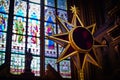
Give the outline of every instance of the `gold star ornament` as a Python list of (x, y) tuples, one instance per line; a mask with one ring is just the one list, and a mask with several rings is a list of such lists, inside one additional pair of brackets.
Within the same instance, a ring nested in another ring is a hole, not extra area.
[[(69, 57), (71, 57), (74, 63), (74, 64), (79, 72), (80, 74), (81, 70), (82, 72), (86, 61), (92, 63), (92, 64), (97, 66), (100, 67), (97, 62), (97, 60), (98, 60), (96, 55), (95, 48), (100, 47), (102, 47), (106, 45), (97, 44), (95, 44), (99, 42), (95, 40), (93, 36), (95, 29), (96, 24), (93, 24), (89, 26), (85, 27), (80, 19), (77, 14), (78, 14), (78, 12), (75, 6), (71, 7), (71, 8), (73, 15), (73, 17), (71, 23), (70, 23), (67, 21), (60, 19), (62, 18), (57, 17), (57, 21), (59, 25), (62, 32), (61, 34), (57, 34), (50, 36), (45, 36), (49, 39), (54, 41), (59, 44), (63, 47), (64, 47), (64, 49), (61, 53), (60, 57), (57, 60), (57, 62), (59, 62)], [(76, 23), (77, 19), (81, 25), (77, 26)], [(67, 26), (71, 26), (72, 27), (71, 29)], [(89, 31), (90, 28), (92, 28), (92, 31)]]

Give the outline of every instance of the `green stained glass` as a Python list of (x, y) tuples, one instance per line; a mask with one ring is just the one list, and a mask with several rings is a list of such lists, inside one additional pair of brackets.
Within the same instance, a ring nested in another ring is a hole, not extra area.
[(25, 34), (26, 26), (25, 28), (26, 24), (26, 19), (21, 17), (16, 17), (15, 15), (14, 20), (13, 24), (14, 22), (13, 29), (13, 33), (21, 34), (21, 35)]
[(15, 53), (22, 54), (26, 54), (24, 53), (25, 49), (25, 36), (14, 34), (12, 36), (12, 48), (11, 46), (12, 50), (11, 51)]

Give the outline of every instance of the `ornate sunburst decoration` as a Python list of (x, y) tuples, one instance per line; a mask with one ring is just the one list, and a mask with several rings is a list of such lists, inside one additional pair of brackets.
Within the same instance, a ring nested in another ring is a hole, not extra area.
[[(61, 53), (60, 57), (57, 60), (57, 62), (59, 62), (69, 57), (71, 57), (75, 66), (76, 66), (79, 75), (78, 75), (81, 80), (84, 80), (83, 69), (86, 61), (92, 63), (92, 64), (97, 66), (100, 67), (97, 62), (97, 60), (98, 60), (96, 55), (95, 48), (100, 47), (102, 47), (106, 45), (102, 45), (97, 41), (95, 40), (93, 36), (95, 29), (96, 24), (93, 24), (89, 26), (85, 27), (82, 22), (78, 16), (78, 11), (74, 5), (72, 8), (71, 6), (71, 10), (73, 14), (73, 17), (71, 23), (70, 23), (67, 21), (60, 19), (62, 18), (57, 17), (58, 22), (61, 30), (62, 32), (61, 34), (57, 34), (50, 36), (45, 36), (49, 39), (54, 41), (59, 44), (63, 47), (64, 47), (64, 49)], [(77, 26), (77, 19), (80, 24), (80, 26)], [(69, 26), (68, 25), (72, 27), (71, 29), (67, 27)], [(90, 28), (92, 28), (92, 31), (89, 31)], [(100, 44), (95, 44), (98, 43)]]

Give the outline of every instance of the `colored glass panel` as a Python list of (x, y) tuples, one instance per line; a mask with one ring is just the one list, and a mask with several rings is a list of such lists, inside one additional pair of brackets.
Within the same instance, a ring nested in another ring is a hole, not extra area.
[(44, 10), (45, 14), (45, 21), (50, 22), (55, 22), (55, 9), (54, 8), (46, 7), (45, 8), (45, 12)]
[(30, 2), (39, 3), (40, 3), (40, 0), (29, 0)]
[(30, 48), (31, 49), (31, 53), (35, 55), (40, 55), (40, 39), (35, 37), (28, 37), (27, 46), (28, 44), (28, 50)]
[(58, 8), (62, 9), (67, 10), (67, 0), (57, 0), (57, 8)]
[(36, 75), (34, 76), (40, 76), (40, 57), (36, 57), (34, 55), (31, 63), (31, 68), (32, 72)]
[(25, 1), (19, 0), (15, 0), (14, 7), (15, 5), (14, 10), (14, 14), (20, 16), (26, 17), (27, 5)]
[(0, 52), (0, 65), (2, 65), (5, 61), (5, 52)]
[(56, 49), (55, 42), (51, 40), (47, 40), (46, 38), (45, 42), (46, 48), (50, 50), (52, 50)]
[(47, 65), (50, 64), (57, 72), (57, 68), (56, 59), (50, 58), (45, 58), (45, 72), (47, 69)]
[(45, 56), (53, 57), (57, 57), (57, 53), (56, 50), (57, 52), (56, 46), (57, 45), (53, 42), (46, 39), (45, 42)]
[(45, 35), (52, 36), (50, 35), (56, 34), (56, 28), (55, 24), (47, 22), (45, 22)]
[(29, 3), (29, 18), (40, 19), (40, 5), (31, 3)]
[(6, 47), (6, 33), (2, 32), (0, 32), (1, 33), (0, 38), (0, 51), (5, 51)]
[(15, 54), (11, 54), (11, 58), (10, 71), (12, 74), (20, 74), (24, 72), (25, 64), (25, 56), (23, 55)]
[(15, 53), (24, 54), (25, 48), (25, 36), (13, 34), (12, 37), (12, 48), (11, 46), (12, 50), (11, 51)]
[(14, 20), (13, 24), (14, 22), (13, 27), (13, 33), (21, 34), (21, 35), (25, 34), (26, 27), (25, 29), (26, 23), (26, 19), (24, 18), (15, 16), (14, 19)]
[(62, 60), (64, 61), (60, 62), (60, 73), (63, 78), (71, 78), (71, 74), (70, 61), (68, 60)]
[(28, 35), (40, 37), (40, 21), (31, 19), (29, 19), (28, 28)]
[(2, 35), (1, 31), (6, 31), (7, 29), (7, 25), (8, 15), (4, 14), (1, 14), (0, 12), (0, 37)]
[(55, 7), (55, 1), (53, 0), (45, 0), (45, 5)]
[(67, 13), (67, 12), (62, 10), (58, 10), (57, 12), (59, 17), (62, 19), (67, 21), (67, 16), (68, 18)]
[(9, 11), (9, 6), (10, 0), (0, 0), (0, 12), (3, 12), (8, 13)]

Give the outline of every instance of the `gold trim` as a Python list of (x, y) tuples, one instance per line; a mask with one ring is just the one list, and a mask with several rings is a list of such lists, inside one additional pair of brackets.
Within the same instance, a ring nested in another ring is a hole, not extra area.
[[(75, 50), (84, 52), (89, 51), (92, 49), (94, 43), (94, 39), (93, 39), (93, 43), (90, 49), (86, 50), (85, 49), (81, 49), (81, 48), (77, 46), (73, 39), (73, 33), (76, 28), (74, 28), (70, 31), (69, 36), (69, 40), (71, 45)], [(93, 35), (91, 34), (89, 30), (86, 29), (87, 28), (81, 27), (83, 28), (87, 30), (87, 32), (88, 30), (91, 35), (92, 37), (93, 38)], [(77, 26), (77, 28), (78, 28), (78, 27)]]

